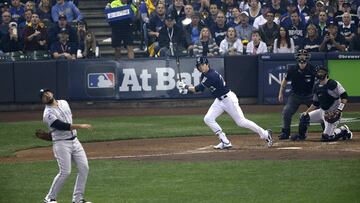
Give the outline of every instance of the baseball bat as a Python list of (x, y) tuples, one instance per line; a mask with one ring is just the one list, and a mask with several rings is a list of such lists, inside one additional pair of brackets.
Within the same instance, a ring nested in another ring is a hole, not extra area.
[(180, 66), (180, 60), (178, 54), (178, 47), (177, 43), (174, 43), (175, 47), (175, 52), (174, 54), (176, 59), (176, 63), (178, 74), (178, 78), (181, 83), (182, 80)]

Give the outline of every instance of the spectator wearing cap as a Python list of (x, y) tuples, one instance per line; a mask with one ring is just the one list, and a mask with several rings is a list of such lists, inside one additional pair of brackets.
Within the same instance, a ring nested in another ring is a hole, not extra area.
[(173, 0), (173, 4), (168, 7), (168, 13), (171, 13), (175, 20), (178, 25), (181, 25), (182, 20), (185, 18), (185, 12), (184, 1), (182, 0)]
[(211, 56), (217, 56), (219, 53), (219, 48), (216, 43), (214, 39), (212, 37), (209, 28), (205, 27), (201, 29), (199, 40), (198, 42), (194, 44), (193, 53), (193, 55), (197, 57), (204, 56), (206, 57)]
[[(256, 29), (258, 29), (267, 22), (267, 18), (266, 16), (268, 11), (269, 13), (270, 9), (267, 5), (263, 5), (261, 9), (261, 15), (260, 15), (257, 17), (255, 19), (253, 23), (253, 27)], [(273, 19), (274, 21), (274, 18)]]
[(321, 40), (318, 35), (317, 26), (311, 23), (307, 26), (307, 32), (306, 36), (304, 40), (302, 49), (304, 49), (308, 51), (309, 52), (317, 52), (321, 51), (319, 50), (321, 42)]
[(226, 21), (224, 13), (221, 11), (219, 11), (217, 15), (217, 16), (216, 20), (215, 25), (210, 28), (212, 36), (213, 36), (218, 46), (220, 45), (221, 41), (225, 38), (228, 27), (226, 23), (224, 22)]
[(252, 39), (247, 45), (246, 49), (246, 53), (249, 55), (255, 55), (265, 53), (269, 52), (268, 51), (266, 44), (261, 39), (260, 34), (258, 30), (254, 30), (252, 33), (251, 38)]
[(31, 24), (27, 25), (24, 30), (24, 50), (26, 51), (43, 50), (47, 50), (47, 30), (45, 26), (41, 21), (38, 15), (39, 14), (34, 13), (32, 16), (31, 20)]
[(242, 55), (244, 50), (243, 49), (243, 45), (241, 41), (237, 36), (235, 28), (231, 27), (228, 28), (227, 34), (224, 40), (220, 43), (220, 47), (219, 50), (221, 55)]
[[(127, 50), (127, 55), (129, 59), (133, 59), (134, 57), (133, 44), (133, 29), (134, 27), (132, 18), (128, 18), (117, 21), (111, 22), (110, 23), (110, 24), (112, 32), (112, 46), (115, 50), (115, 58), (119, 59), (120, 57), (121, 59), (121, 48), (122, 46), (126, 48)], [(131, 3), (126, 0), (113, 0), (110, 5), (111, 8), (118, 8), (122, 7), (129, 6), (136, 16), (138, 11), (135, 5)]]
[(260, 4), (259, 0), (250, 0), (249, 6), (250, 5), (249, 9), (245, 10), (248, 12), (249, 16), (249, 24), (253, 25), (254, 21), (257, 17), (261, 15), (261, 2)]
[(184, 27), (184, 28), (186, 35), (187, 43), (192, 45), (196, 43), (199, 39), (201, 29), (205, 26), (201, 23), (200, 18), (200, 13), (197, 11), (195, 11), (192, 16), (191, 19), (191, 23), (188, 25)]
[(66, 29), (69, 36), (69, 42), (74, 43), (72, 44), (77, 44), (78, 40), (77, 37), (77, 33), (75, 29), (71, 26), (68, 24), (67, 19), (65, 15), (60, 15), (59, 18), (58, 22), (52, 27), (48, 30), (48, 40), (49, 46), (52, 46), (50, 45), (58, 40), (58, 34), (59, 34), (61, 29), (65, 28)]
[(51, 13), (53, 21), (53, 22), (57, 22), (59, 20), (59, 16), (62, 14), (65, 15), (68, 22), (78, 21), (82, 19), (83, 18), (79, 10), (72, 1), (58, 0), (57, 1), (57, 2), (53, 7), (52, 5)]
[(247, 11), (243, 11), (241, 14), (241, 21), (240, 25), (236, 26), (235, 28), (237, 32), (237, 36), (243, 41), (244, 40), (249, 42), (251, 39), (251, 34), (254, 29), (252, 25), (249, 24), (249, 15)]
[(352, 38), (355, 34), (357, 31), (357, 26), (355, 24), (351, 24), (351, 17), (350, 13), (346, 12), (344, 14), (343, 12), (342, 18), (343, 24), (338, 26), (339, 28), (339, 29), (338, 33), (343, 36), (344, 36), (346, 41), (346, 45), (348, 46)]
[(16, 22), (11, 22), (10, 24), (9, 22), (8, 32), (4, 35), (2, 37), (1, 41), (2, 45), (2, 49), (4, 53), (11, 52), (22, 51), (24, 47), (23, 40), (19, 34), (18, 27)]
[(11, 21), (11, 13), (8, 11), (4, 11), (1, 16), (2, 16), (2, 21), (0, 27), (0, 37), (4, 35), (8, 32), (9, 28), (9, 24)]
[[(4, 13), (5, 11), (9, 11), (10, 9), (8, 3), (9, 2), (3, 2), (5, 3), (0, 3), (0, 14)], [(2, 15), (0, 15), (0, 22), (2, 22)]]
[(349, 51), (358, 52), (360, 52), (360, 26), (358, 26), (357, 29), (357, 31), (354, 37), (351, 39), (349, 47)]
[(37, 13), (42, 22), (48, 27), (49, 27), (52, 22), (51, 10), (51, 6), (49, 0), (40, 0), (40, 2), (37, 9)]
[(170, 12), (167, 16), (166, 14), (165, 22), (165, 26), (159, 31), (159, 40), (160, 56), (166, 56), (178, 54), (186, 49), (188, 49), (189, 45), (188, 46), (184, 31), (181, 26), (177, 25), (174, 17)]
[(300, 17), (300, 21), (304, 23), (305, 25), (305, 19), (304, 15), (297, 10), (297, 4), (295, 3), (289, 3), (287, 6), (287, 12), (283, 15), (280, 18), (280, 26), (285, 27), (289, 27), (292, 23), (291, 18), (291, 14), (294, 12), (298, 12), (298, 13)]
[(339, 51), (342, 52), (346, 50), (346, 41), (343, 35), (338, 34), (338, 28), (336, 23), (335, 22), (331, 22), (328, 26), (328, 33), (326, 33), (320, 46), (320, 51), (327, 52), (335, 52)]
[(266, 44), (268, 48), (268, 50), (270, 53), (273, 49), (274, 41), (278, 35), (279, 30), (279, 26), (274, 22), (274, 14), (273, 12), (269, 10), (266, 14), (266, 23), (260, 26), (259, 31), (260, 35), (262, 39)]
[(24, 20), (23, 16), (25, 11), (25, 7), (21, 4), (20, 0), (11, 0), (11, 6), (10, 11), (12, 18), (12, 20), (18, 23), (20, 23), (24, 21)]
[(77, 58), (75, 56), (77, 50), (77, 46), (70, 42), (69, 41), (69, 36), (68, 32), (66, 28), (62, 28), (59, 33), (58, 36), (58, 41), (57, 41), (51, 45), (50, 50), (51, 53), (54, 59), (73, 59)]
[(287, 29), (289, 31), (289, 35), (292, 39), (293, 38), (295, 45), (295, 49), (297, 50), (301, 47), (303, 46), (302, 43), (306, 33), (306, 28), (305, 24), (301, 21), (300, 22), (300, 17), (298, 12), (294, 11), (291, 15), (291, 24), (284, 28)]
[(232, 9), (232, 13), (233, 19), (227, 23), (228, 27), (234, 27), (238, 26), (241, 22), (241, 14), (239, 10), (239, 8), (235, 7), (233, 8)]
[[(351, 24), (357, 26), (359, 22), (359, 19), (357, 15), (351, 13), (351, 4), (347, 2), (344, 2), (335, 15), (335, 20), (338, 24), (338, 27), (342, 26), (344, 24), (343, 19), (343, 14), (345, 13), (349, 13), (351, 17)], [(340, 3), (339, 5), (341, 5)]]

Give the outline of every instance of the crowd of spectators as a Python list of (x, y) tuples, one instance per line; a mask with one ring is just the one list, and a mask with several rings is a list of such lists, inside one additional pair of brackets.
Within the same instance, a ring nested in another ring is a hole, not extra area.
[(29, 1), (11, 0), (0, 3), (1, 10), (0, 39), (0, 55), (17, 55), (38, 53), (38, 55), (50, 56), (54, 58), (74, 59), (77, 58), (90, 58), (99, 56), (99, 49), (94, 34), (88, 29), (81, 13), (76, 5), (78, 1), (52, 0), (43, 0)]
[[(134, 58), (134, 29), (141, 31), (149, 56), (163, 56), (179, 54), (193, 56), (239, 55), (244, 54), (277, 53), (294, 53), (299, 49), (305, 49), (311, 52), (354, 51), (360, 51), (360, 0), (354, 0), (141, 0), (108, 0), (107, 8), (112, 8), (129, 5), (135, 14), (134, 18), (115, 23), (109, 23), (112, 30), (112, 45), (115, 49), (115, 56), (119, 58), (121, 54), (121, 45), (127, 48), (128, 58)], [(34, 0), (30, 1), (8, 0), (0, 4), (1, 9), (0, 22), (0, 54), (42, 52), (50, 53), (53, 58), (90, 58), (99, 56), (99, 48), (94, 34), (89, 30), (77, 5), (77, 1), (65, 0)], [(135, 21), (139, 22), (139, 26), (134, 26)]]
[(354, 51), (360, 51), (360, 28), (359, 24), (360, 12), (360, 1), (355, 0), (248, 0), (146, 0), (140, 4), (139, 9), (145, 41), (149, 50), (150, 56), (160, 56), (173, 55), (178, 49), (180, 54), (186, 54), (192, 56), (236, 55), (247, 54), (274, 53), (294, 53), (299, 49), (305, 49), (311, 52)]

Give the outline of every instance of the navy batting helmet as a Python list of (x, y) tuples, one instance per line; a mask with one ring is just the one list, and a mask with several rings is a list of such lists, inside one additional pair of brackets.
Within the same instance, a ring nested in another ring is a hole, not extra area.
[(199, 56), (196, 60), (196, 65), (197, 69), (201, 64), (208, 64), (209, 63), (207, 58), (202, 56), (200, 58)]
[(39, 94), (40, 99), (42, 99), (43, 96), (45, 92), (53, 92), (48, 88), (42, 88), (44, 89), (40, 89)]
[(305, 49), (300, 49), (295, 55), (295, 59), (300, 63), (305, 63), (309, 61), (311, 57), (310, 53)]

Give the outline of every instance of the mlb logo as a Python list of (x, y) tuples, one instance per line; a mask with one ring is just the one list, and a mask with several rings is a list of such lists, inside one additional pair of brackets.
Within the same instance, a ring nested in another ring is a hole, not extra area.
[(89, 73), (88, 76), (88, 88), (114, 88), (115, 86), (114, 73)]

